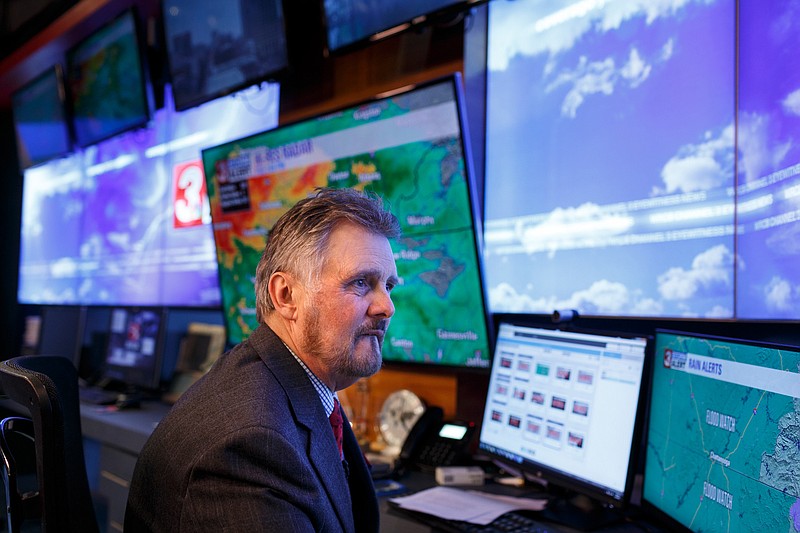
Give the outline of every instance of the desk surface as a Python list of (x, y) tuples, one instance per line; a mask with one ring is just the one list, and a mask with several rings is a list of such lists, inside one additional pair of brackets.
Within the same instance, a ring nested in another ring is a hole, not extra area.
[[(156, 426), (169, 410), (171, 406), (158, 402), (143, 402), (141, 408), (122, 410), (85, 404), (81, 404), (81, 413), (82, 429), (84, 436), (105, 445), (109, 445), (132, 454), (137, 455)], [(391, 508), (388, 502), (388, 497), (380, 497), (381, 533), (427, 533), (433, 531), (431, 527), (416, 520), (401, 512)], [(435, 482), (432, 475), (412, 471), (400, 480), (412, 493), (434, 486)], [(22, 407), (9, 400), (0, 400), (0, 410), (12, 413), (21, 413)], [(640, 527), (634, 524), (621, 524), (605, 531), (641, 531)], [(571, 531), (566, 528), (561, 528), (562, 531)]]
[(81, 417), (82, 431), (84, 436), (137, 455), (154, 429), (169, 410), (170, 406), (159, 402), (147, 401), (142, 403), (141, 408), (120, 410), (113, 407), (109, 407), (81, 404)]
[[(436, 530), (429, 526), (391, 507), (388, 502), (388, 497), (380, 498), (381, 533), (428, 533)], [(611, 533), (616, 532), (625, 533), (647, 531), (656, 532), (663, 531), (653, 524), (637, 522), (641, 518), (637, 516), (636, 520), (632, 519), (595, 530), (604, 533)], [(400, 480), (412, 493), (434, 486), (435, 482), (432, 475), (418, 472), (411, 472)], [(468, 489), (486, 490), (492, 492), (514, 496), (535, 496), (536, 491), (530, 488), (513, 488), (494, 484), (481, 487), (469, 487)], [(564, 533), (576, 533), (580, 531), (563, 525), (552, 524), (552, 531)], [(547, 524), (546, 520), (542, 519), (543, 523)]]

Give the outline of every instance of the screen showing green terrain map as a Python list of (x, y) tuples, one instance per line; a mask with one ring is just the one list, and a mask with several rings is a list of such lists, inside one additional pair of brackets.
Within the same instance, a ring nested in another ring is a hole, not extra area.
[(800, 531), (800, 352), (800, 348), (771, 345), (673, 332), (659, 331), (656, 337), (656, 360), (652, 390), (643, 492), (645, 500), (693, 531), (733, 532), (738, 531)]
[(462, 135), (459, 101), (459, 78), (453, 77), (316, 118), (282, 127), (202, 151), (220, 272), (220, 283), (229, 344), (241, 341), (256, 328), (254, 274), (270, 228), (292, 205), (319, 187), (351, 187), (378, 193), (401, 222), (403, 237), (391, 242), (401, 283), (392, 293), (396, 311), (384, 342), (383, 354), (385, 360), (489, 368), (490, 344), (485, 303), (472, 187)]

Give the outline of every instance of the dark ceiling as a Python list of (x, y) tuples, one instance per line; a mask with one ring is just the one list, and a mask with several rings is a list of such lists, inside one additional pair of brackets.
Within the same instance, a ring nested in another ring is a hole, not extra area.
[(4, 58), (31, 38), (51, 23), (73, 5), (78, 0), (0, 0), (0, 59)]

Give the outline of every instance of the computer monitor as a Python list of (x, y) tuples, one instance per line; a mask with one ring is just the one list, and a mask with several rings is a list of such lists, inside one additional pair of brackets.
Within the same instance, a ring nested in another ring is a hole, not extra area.
[(800, 346), (789, 346), (657, 329), (647, 434), (643, 490), (643, 508), (666, 520), (672, 530), (684, 528), (697, 531), (797, 531), (800, 524)]
[(110, 320), (108, 328), (108, 340), (103, 372), (103, 382), (116, 382), (116, 387), (135, 392), (153, 390), (159, 388), (161, 373), (161, 365), (166, 327), (165, 309), (154, 307), (113, 307), (110, 312)]
[[(534, 477), (589, 498), (588, 503), (600, 503), (621, 509), (629, 499), (635, 472), (635, 454), (641, 433), (643, 383), (649, 343), (648, 339), (607, 332), (567, 331), (500, 322), (479, 441), (479, 450), (529, 477)], [(551, 518), (567, 522), (571, 513), (575, 526), (599, 521), (598, 504), (589, 515), (581, 513), (564, 499), (550, 505)]]

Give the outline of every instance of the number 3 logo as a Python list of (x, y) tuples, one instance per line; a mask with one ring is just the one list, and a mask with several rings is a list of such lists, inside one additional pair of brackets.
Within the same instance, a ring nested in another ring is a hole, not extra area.
[(206, 202), (206, 191), (205, 180), (201, 164), (198, 160), (176, 166), (174, 170), (175, 181), (174, 194), (174, 219), (175, 227), (186, 227), (199, 225), (203, 224), (203, 209)]

